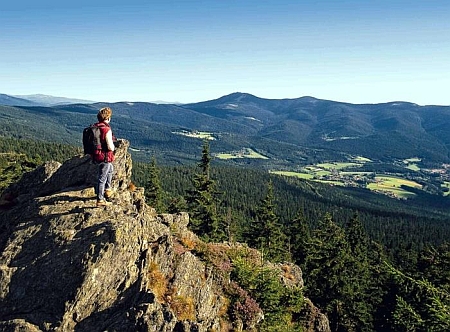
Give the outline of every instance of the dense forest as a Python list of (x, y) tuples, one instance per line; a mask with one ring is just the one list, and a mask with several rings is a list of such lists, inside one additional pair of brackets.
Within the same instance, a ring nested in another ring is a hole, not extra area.
[(306, 281), (305, 294), (327, 313), (334, 331), (441, 331), (450, 329), (450, 247), (446, 241), (450, 238), (449, 212), (440, 202), (433, 206), (410, 206), (405, 202), (364, 191), (342, 189), (296, 179), (274, 176), (258, 170), (213, 166), (207, 141), (205, 142), (199, 164), (195, 167), (158, 167), (154, 157), (149, 164), (135, 163), (134, 177), (135, 183), (146, 188), (148, 203), (163, 212), (189, 211), (193, 230), (207, 241), (240, 241), (258, 249), (273, 262), (292, 261), (302, 267)]
[[(379, 242), (391, 250), (404, 246), (418, 250), (428, 243), (438, 246), (450, 238), (448, 198), (435, 196), (428, 203), (424, 197), (421, 202), (410, 202), (390, 198), (365, 189), (336, 187), (316, 182), (312, 182), (292, 177), (277, 176), (264, 171), (248, 168), (229, 167), (216, 165), (212, 161), (211, 178), (215, 180), (220, 203), (218, 207), (221, 214), (232, 214), (234, 232), (230, 236), (236, 240), (243, 241), (242, 235), (248, 223), (254, 216), (254, 209), (266, 192), (269, 181), (273, 182), (274, 190), (275, 210), (282, 224), (286, 224), (300, 212), (305, 216), (309, 227), (315, 228), (325, 213), (329, 213), (339, 225), (343, 225), (357, 212), (370, 238)], [(196, 166), (159, 166), (159, 176), (164, 205), (169, 206), (173, 200), (181, 201), (193, 185), (192, 180), (196, 173)], [(133, 179), (137, 185), (145, 187), (149, 185), (151, 170), (149, 164), (134, 162)]]
[[(290, 261), (302, 266), (305, 282), (304, 293), (328, 315), (333, 331), (450, 331), (450, 249), (448, 241), (450, 237), (450, 214), (445, 201), (428, 200), (413, 204), (379, 195), (360, 189), (338, 188), (323, 184), (273, 175), (259, 170), (224, 166), (216, 163), (210, 156), (208, 142), (205, 141), (196, 166), (173, 166), (159, 165), (155, 157), (147, 162), (133, 163), (133, 180), (136, 185), (145, 187), (147, 202), (159, 212), (189, 211), (191, 219), (191, 228), (207, 242), (235, 241), (245, 243), (261, 251), (266, 258), (274, 262)], [(64, 161), (81, 151), (77, 148), (58, 144), (0, 138), (0, 192), (10, 183), (17, 180), (23, 173), (48, 160)]]
[(0, 137), (0, 193), (11, 183), (16, 182), (21, 176), (24, 173), (32, 170), (44, 162), (52, 160), (62, 162), (81, 152), (80, 148), (65, 144), (55, 143), (48, 143), (43, 141), (39, 141), (11, 138), (6, 138)]

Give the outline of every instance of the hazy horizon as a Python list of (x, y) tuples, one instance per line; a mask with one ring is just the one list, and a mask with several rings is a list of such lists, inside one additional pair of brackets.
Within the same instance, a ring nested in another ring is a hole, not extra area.
[(131, 0), (124, 4), (117, 1), (80, 1), (73, 3), (53, 1), (27, 2), (21, 0), (4, 4), (0, 16), (2, 51), (0, 55), (1, 92), (10, 95), (40, 94), (97, 101), (161, 101), (187, 103), (211, 100), (238, 91), (269, 99), (280, 99), (310, 96), (321, 99), (360, 104), (402, 101), (426, 105), (450, 105), (450, 95), (445, 89), (450, 83), (449, 51), (450, 3), (443, 1), (341, 1), (211, 1), (155, 1)]

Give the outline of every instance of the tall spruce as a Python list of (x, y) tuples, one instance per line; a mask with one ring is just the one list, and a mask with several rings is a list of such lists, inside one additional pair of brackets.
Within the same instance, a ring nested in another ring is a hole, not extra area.
[(369, 240), (357, 212), (349, 220), (346, 225), (346, 237), (350, 248), (351, 258), (348, 265), (349, 275), (350, 281), (352, 285), (352, 294), (348, 294), (354, 298), (347, 304), (350, 306), (349, 315), (356, 324), (358, 331), (372, 331), (374, 318), (374, 305), (378, 305), (381, 301), (381, 297), (379, 293), (379, 285), (375, 282), (378, 278), (376, 274), (378, 269), (369, 262), (368, 249), (369, 251)]
[(420, 254), (419, 258), (418, 267), (418, 274), (422, 276), (434, 284), (439, 285), (445, 289), (450, 293), (450, 243), (444, 243), (438, 247), (436, 247), (429, 245), (425, 247)]
[(155, 208), (155, 210), (159, 213), (165, 212), (165, 207), (163, 201), (163, 196), (162, 189), (160, 181), (160, 170), (157, 165), (156, 159), (153, 155), (149, 168), (148, 181), (145, 188), (145, 195), (147, 203), (151, 206)]
[(287, 233), (289, 237), (289, 246), (293, 261), (297, 264), (303, 267), (305, 263), (307, 252), (307, 247), (310, 240), (310, 230), (305, 218), (304, 215), (303, 209), (300, 209), (298, 212), (296, 217), (288, 224)]
[(175, 196), (170, 199), (168, 203), (167, 212), (170, 214), (175, 214), (187, 210), (187, 205), (184, 197), (180, 196)]
[(396, 281), (398, 286), (399, 291), (396, 295), (396, 303), (393, 312), (393, 317), (394, 329), (400, 331), (450, 331), (450, 294), (446, 286), (434, 284), (423, 278), (414, 278), (405, 274), (387, 263), (389, 271)]
[(221, 241), (226, 238), (225, 231), (217, 211), (218, 199), (218, 193), (215, 181), (210, 178), (210, 164), (211, 160), (209, 142), (204, 139), (201, 162), (196, 166), (201, 170), (193, 176), (193, 183), (194, 189), (187, 192), (186, 200), (190, 214), (190, 228), (206, 241)]
[(351, 273), (348, 267), (352, 264), (351, 252), (344, 230), (333, 222), (331, 215), (328, 212), (320, 222), (318, 228), (313, 231), (306, 260), (306, 285), (308, 294), (313, 302), (326, 312), (330, 320), (330, 324), (333, 331), (358, 331), (357, 322), (351, 317), (350, 312), (353, 308), (351, 303), (356, 297), (352, 283)]
[(266, 256), (266, 258), (272, 261), (277, 262), (285, 261), (290, 259), (287, 245), (288, 241), (287, 237), (283, 232), (282, 226), (275, 212), (273, 185), (272, 181), (270, 180), (267, 186), (267, 193), (257, 209), (255, 217), (251, 225), (251, 232), (248, 237), (250, 244), (261, 250)]

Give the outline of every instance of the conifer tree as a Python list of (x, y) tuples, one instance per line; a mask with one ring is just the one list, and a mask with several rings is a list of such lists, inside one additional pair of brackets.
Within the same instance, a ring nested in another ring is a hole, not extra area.
[(145, 190), (145, 195), (147, 203), (151, 206), (155, 208), (155, 210), (159, 213), (165, 212), (165, 208), (163, 202), (163, 197), (162, 190), (160, 182), (160, 171), (158, 167), (157, 168), (156, 158), (153, 156), (150, 164), (148, 181)]
[(288, 230), (287, 234), (289, 234), (290, 249), (292, 257), (295, 263), (303, 267), (305, 262), (307, 251), (307, 246), (310, 239), (310, 230), (306, 222), (304, 215), (303, 210), (299, 210), (297, 215), (295, 219), (290, 222), (288, 226)]
[(200, 172), (194, 175), (193, 181), (194, 189), (189, 191), (188, 191), (186, 199), (190, 213), (191, 229), (205, 240), (208, 241), (220, 241), (225, 239), (225, 231), (217, 212), (217, 197), (218, 193), (216, 189), (216, 182), (210, 178), (210, 164), (211, 160), (209, 146), (209, 142), (204, 140), (202, 152), (202, 157), (200, 163), (197, 165), (200, 170)]
[(187, 206), (184, 197), (180, 196), (176, 196), (171, 198), (168, 204), (167, 212), (171, 214), (175, 214), (187, 210)]
[(434, 284), (439, 285), (445, 289), (450, 293), (450, 243), (445, 243), (436, 248), (433, 246), (429, 245), (420, 253), (418, 265), (418, 273), (425, 278)]
[(446, 288), (439, 285), (435, 285), (426, 279), (420, 278), (414, 278), (405, 274), (387, 263), (389, 271), (398, 283), (399, 291), (396, 297), (396, 303), (393, 315), (394, 329), (401, 331), (450, 331), (450, 294)]
[[(369, 244), (369, 240), (357, 213), (348, 221), (346, 227), (346, 236), (350, 249), (351, 256), (348, 266), (350, 281), (352, 285), (352, 290), (354, 299), (348, 304), (350, 306), (349, 315), (353, 321), (355, 321), (360, 331), (369, 331), (373, 330), (373, 324), (374, 304), (378, 305), (381, 301), (381, 296), (371, 291), (375, 289), (379, 292), (379, 285), (374, 282), (378, 279), (372, 273), (377, 274), (378, 270), (376, 266), (370, 264), (368, 254)], [(372, 271), (371, 267), (375, 268)]]
[(283, 233), (282, 226), (275, 212), (273, 188), (273, 184), (271, 179), (268, 184), (266, 197), (261, 202), (256, 212), (255, 219), (252, 221), (251, 232), (248, 236), (250, 244), (261, 250), (262, 252), (266, 254), (266, 258), (272, 261), (279, 262), (290, 259), (287, 246), (287, 236)]
[(332, 330), (341, 331), (357, 331), (356, 322), (352, 320), (349, 314), (350, 309), (349, 305), (356, 295), (354, 291), (348, 266), (351, 264), (351, 251), (343, 229), (333, 222), (331, 215), (327, 213), (324, 218), (320, 222), (318, 228), (313, 231), (306, 261), (306, 266), (307, 274), (306, 285), (309, 296), (313, 302), (326, 312), (330, 320)]

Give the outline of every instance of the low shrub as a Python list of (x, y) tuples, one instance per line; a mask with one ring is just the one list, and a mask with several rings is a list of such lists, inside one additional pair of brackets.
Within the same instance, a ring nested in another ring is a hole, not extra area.
[(167, 279), (164, 274), (160, 271), (159, 267), (155, 262), (151, 262), (148, 273), (148, 281), (147, 285), (150, 290), (155, 294), (156, 298), (160, 303), (164, 301), (165, 296), (167, 292), (167, 287), (168, 283)]
[(196, 319), (196, 315), (194, 302), (193, 298), (189, 297), (186, 297), (179, 295), (172, 297), (170, 302), (169, 304), (172, 310), (175, 314), (178, 320), (189, 320), (193, 321)]

